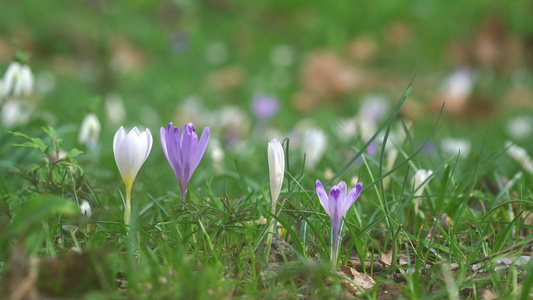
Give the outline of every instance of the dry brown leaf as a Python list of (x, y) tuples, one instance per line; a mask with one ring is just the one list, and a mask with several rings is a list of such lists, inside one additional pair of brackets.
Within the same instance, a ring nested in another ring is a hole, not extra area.
[(412, 30), (406, 22), (402, 21), (395, 21), (387, 26), (385, 30), (384, 34), (386, 41), (390, 46), (395, 47), (399, 47), (406, 43), (410, 39)]
[(358, 295), (362, 293), (357, 286), (361, 288), (365, 290), (372, 289), (376, 283), (372, 277), (367, 274), (361, 273), (351, 267), (345, 266), (340, 266), (341, 272), (336, 272), (339, 274), (346, 277), (355, 283), (356, 285), (347, 280), (341, 280), (341, 284), (349, 290), (352, 295)]
[(318, 97), (323, 97), (327, 100), (335, 100), (353, 90), (357, 85), (361, 78), (354, 69), (348, 68), (342, 58), (330, 51), (320, 51), (310, 55), (305, 62), (301, 72), (301, 77), (302, 83), (305, 89)]
[(307, 91), (301, 91), (303, 92), (299, 92), (293, 96), (293, 100), (292, 100), (294, 108), (301, 112), (309, 112), (316, 108), (317, 105), (319, 101), (317, 97), (312, 93)]
[(489, 289), (485, 289), (481, 292), (480, 297), (483, 300), (492, 300), (500, 298), (491, 290)]
[(377, 51), (378, 47), (377, 43), (373, 37), (367, 36), (359, 36), (349, 43), (348, 48), (348, 56), (352, 59), (356, 61), (367, 61), (373, 58)]
[(385, 264), (386, 266), (390, 267), (392, 263), (392, 250), (387, 251), (389, 252), (383, 253), (382, 252), (381, 258), (381, 262)]
[(405, 266), (409, 265), (409, 261), (404, 257), (403, 256), (399, 258), (399, 265), (401, 266)]
[(134, 71), (139, 71), (144, 67), (145, 63), (145, 57), (141, 50), (130, 42), (124, 38), (119, 37), (113, 40), (110, 44), (111, 59), (111, 63), (112, 67), (119, 71), (126, 73)]

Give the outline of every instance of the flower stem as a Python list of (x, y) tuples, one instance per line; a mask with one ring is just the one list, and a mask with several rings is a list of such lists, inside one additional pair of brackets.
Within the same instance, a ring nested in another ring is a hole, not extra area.
[(131, 221), (131, 192), (133, 181), (134, 180), (127, 180), (129, 181), (125, 181), (126, 197), (126, 202), (124, 212), (124, 221), (125, 225), (129, 226)]
[(277, 199), (273, 200), (272, 206), (272, 210), (271, 212), (273, 216), (270, 221), (270, 224), (268, 229), (266, 245), (266, 252), (265, 261), (268, 265), (269, 260), (269, 256), (273, 237), (273, 233), (275, 229), (276, 223), (277, 225), (277, 220), (274, 218), (276, 205), (277, 203)]

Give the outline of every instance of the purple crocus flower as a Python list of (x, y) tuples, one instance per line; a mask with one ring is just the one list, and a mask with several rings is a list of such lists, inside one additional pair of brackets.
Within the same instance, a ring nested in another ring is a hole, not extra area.
[(321, 182), (317, 178), (316, 185), (316, 191), (321, 204), (323, 206), (330, 218), (333, 234), (333, 250), (331, 254), (331, 259), (333, 264), (336, 264), (336, 260), (338, 248), (338, 240), (340, 227), (344, 217), (349, 209), (357, 199), (361, 193), (363, 186), (361, 182), (357, 183), (348, 194), (346, 182), (342, 181), (339, 184), (332, 187), (328, 196)]
[(255, 116), (261, 121), (267, 121), (275, 115), (279, 109), (279, 102), (277, 98), (261, 95), (255, 95), (252, 101), (252, 109)]
[(174, 127), (171, 121), (166, 128), (161, 127), (160, 132), (162, 147), (166, 157), (174, 171), (179, 182), (182, 194), (182, 198), (184, 203), (188, 184), (192, 174), (199, 164), (206, 150), (210, 137), (210, 127), (204, 127), (200, 141), (198, 141), (198, 137), (194, 130), (193, 123), (186, 123), (180, 136), (180, 128)]

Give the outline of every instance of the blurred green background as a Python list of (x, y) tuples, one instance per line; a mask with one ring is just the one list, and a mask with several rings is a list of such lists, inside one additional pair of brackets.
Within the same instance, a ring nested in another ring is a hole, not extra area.
[[(481, 142), (492, 114), (494, 125), (491, 130), (494, 137), (487, 143), (501, 150), (507, 135), (504, 122), (518, 113), (529, 113), (532, 107), (533, 89), (533, 20), (530, 15), (533, 5), (532, 1), (471, 1), (449, 2), (425, 1), (341, 1), (333, 4), (325, 1), (185, 1), (13, 1), (3, 1), (0, 11), (0, 71), (5, 71), (16, 51), (16, 43), (31, 56), (29, 63), (36, 76), (37, 83), (35, 100), (38, 113), (32, 124), (17, 130), (31, 130), (35, 124), (56, 126), (67, 147), (84, 147), (77, 144), (79, 128), (86, 113), (95, 112), (102, 123), (100, 138), (101, 160), (94, 160), (93, 177), (120, 181), (113, 167), (112, 138), (119, 126), (150, 128), (154, 136), (154, 150), (161, 153), (149, 159), (164, 161), (159, 146), (159, 127), (173, 121), (179, 127), (191, 120), (199, 127), (210, 126), (225, 146), (224, 132), (234, 130), (239, 137), (265, 141), (271, 138), (267, 131), (254, 131), (255, 124), (249, 104), (256, 93), (278, 97), (283, 107), (269, 124), (269, 128), (281, 131), (283, 138), (302, 118), (309, 118), (333, 136), (337, 119), (355, 115), (362, 100), (369, 95), (382, 95), (392, 106), (402, 94), (419, 66), (423, 65), (413, 84), (414, 92), (402, 108), (401, 115), (413, 123), (419, 138), (427, 135), (435, 122), (443, 101), (448, 102), (436, 137), (455, 136), (470, 139), (474, 144)], [(470, 90), (456, 99), (446, 88), (447, 77), (457, 70), (467, 70), (472, 82)], [(125, 106), (126, 116), (119, 122), (106, 114), (106, 103), (118, 98)], [(234, 110), (225, 112), (234, 123), (224, 124), (214, 113), (230, 105), (246, 115), (241, 119)], [(261, 172), (266, 162), (258, 167), (248, 166), (252, 171)], [(236, 157), (245, 157), (245, 152), (236, 152)], [(97, 157), (87, 153), (87, 161)]]

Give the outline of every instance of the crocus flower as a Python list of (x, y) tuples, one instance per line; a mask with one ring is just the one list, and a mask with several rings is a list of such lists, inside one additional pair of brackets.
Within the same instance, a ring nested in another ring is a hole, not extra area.
[(348, 210), (358, 198), (361, 193), (363, 186), (361, 182), (357, 183), (348, 194), (346, 182), (342, 181), (339, 184), (332, 187), (328, 196), (321, 182), (317, 178), (316, 185), (316, 191), (321, 204), (323, 206), (330, 218), (333, 238), (333, 249), (331, 255), (331, 260), (335, 267), (336, 265), (338, 250), (339, 233), (342, 221)]
[(523, 115), (525, 116), (518, 116), (511, 119), (507, 122), (507, 132), (513, 139), (520, 140), (524, 139), (531, 135), (533, 131), (533, 119), (529, 116)]
[(9, 66), (4, 75), (2, 83), (2, 97), (6, 98), (11, 95), (17, 98), (23, 96), (28, 96), (32, 93), (35, 84), (35, 80), (29, 66), (20, 64), (19, 62), (13, 61)]
[(79, 144), (86, 144), (89, 149), (95, 149), (98, 144), (98, 140), (101, 128), (101, 126), (98, 117), (93, 113), (88, 113), (85, 117), (82, 123), (78, 139)]
[(284, 168), (285, 164), (283, 148), (280, 142), (276, 139), (272, 139), (268, 145), (268, 158), (270, 181), (271, 198), (274, 209), (275, 204), (279, 196), (281, 190), (284, 174)]
[(252, 101), (252, 109), (255, 116), (261, 121), (267, 121), (275, 115), (279, 109), (279, 102), (276, 98), (267, 96), (259, 95), (255, 95)]
[(426, 183), (423, 182), (432, 175), (433, 172), (430, 170), (420, 169), (418, 170), (417, 170), (413, 178), (413, 188), (416, 189), (418, 188), (417, 193), (416, 191), (415, 196), (421, 196), (426, 185), (427, 185), (427, 181)]
[(126, 188), (126, 201), (124, 219), (126, 225), (130, 225), (131, 215), (131, 188), (137, 174), (142, 165), (146, 160), (151, 150), (153, 142), (153, 138), (148, 128), (142, 133), (135, 127), (128, 133), (126, 133), (125, 129), (121, 126), (114, 136), (113, 145), (114, 156), (120, 173)]
[(328, 139), (324, 131), (318, 128), (311, 128), (305, 131), (302, 143), (302, 152), (306, 154), (306, 167), (313, 169), (322, 157), (326, 149)]
[(80, 206), (80, 209), (82, 214), (87, 216), (90, 217), (92, 216), (92, 211), (89, 202), (87, 200), (83, 200), (83, 201)]
[(506, 141), (505, 146), (507, 149), (507, 154), (513, 159), (520, 164), (522, 168), (526, 171), (531, 174), (533, 174), (533, 162), (531, 158), (528, 154), (526, 150), (516, 145), (510, 141)]
[(173, 126), (171, 121), (166, 128), (161, 127), (160, 131), (162, 147), (166, 157), (174, 171), (179, 182), (182, 194), (182, 200), (184, 203), (188, 184), (193, 173), (199, 164), (206, 150), (210, 137), (210, 127), (205, 127), (199, 140), (192, 123), (186, 123), (180, 136), (180, 129)]
[(23, 102), (19, 100), (15, 99), (10, 99), (4, 103), (1, 109), (0, 116), (0, 124), (6, 127), (13, 127), (17, 125), (24, 124), (29, 120), (32, 112), (32, 108), (27, 105)]
[(469, 153), (471, 145), (470, 141), (467, 140), (448, 137), (449, 138), (443, 138), (441, 141), (441, 148), (443, 152), (444, 152), (448, 155), (454, 155), (459, 154), (461, 159), (462, 158), (467, 157)]
[[(275, 215), (275, 209), (278, 198), (281, 190), (284, 174), (284, 168), (285, 164), (283, 148), (280, 142), (276, 139), (272, 139), (268, 144), (268, 158), (270, 181), (271, 198), (272, 204), (271, 209), (271, 213)], [(273, 236), (272, 233), (276, 225), (276, 221), (273, 217), (269, 227), (267, 239), (267, 244), (266, 259), (268, 260), (271, 244)]]
[(413, 187), (415, 190), (418, 189), (415, 193), (415, 197), (414, 201), (415, 207), (415, 214), (418, 215), (418, 209), (420, 201), (418, 197), (422, 196), (424, 190), (426, 185), (427, 185), (427, 182), (423, 183), (434, 173), (430, 170), (420, 169), (418, 170), (417, 170), (413, 177)]
[(105, 108), (107, 120), (112, 124), (121, 124), (126, 118), (127, 113), (122, 100), (121, 96), (117, 94), (112, 94), (107, 96), (105, 100)]

